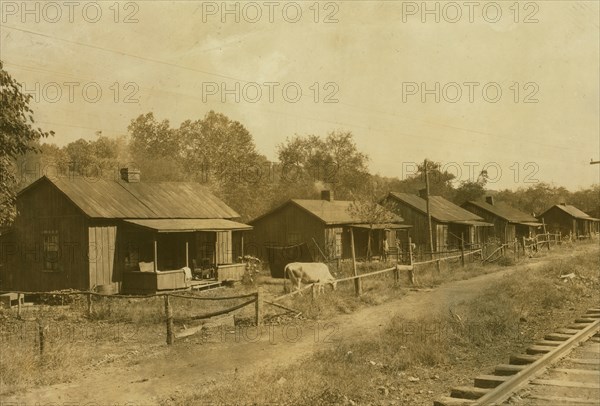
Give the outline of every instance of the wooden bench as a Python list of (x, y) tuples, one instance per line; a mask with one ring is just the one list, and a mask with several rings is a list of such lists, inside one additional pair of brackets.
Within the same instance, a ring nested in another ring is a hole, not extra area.
[[(0, 303), (5, 307), (9, 309), (13, 306), (12, 305), (13, 301), (15, 301), (19, 302), (19, 300), (21, 305), (25, 304), (24, 303), (24, 295), (20, 295), (16, 293), (6, 293), (0, 295)], [(18, 302), (17, 305), (19, 304)]]

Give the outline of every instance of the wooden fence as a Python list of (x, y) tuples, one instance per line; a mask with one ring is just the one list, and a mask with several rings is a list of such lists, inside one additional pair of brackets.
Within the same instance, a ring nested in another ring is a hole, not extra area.
[[(453, 251), (453, 253), (460, 252), (458, 255), (446, 255), (430, 260), (418, 262), (414, 262), (415, 255), (412, 250), (412, 242), (409, 237), (408, 252), (408, 264), (400, 264), (397, 256), (397, 263), (392, 267), (367, 273), (336, 279), (336, 283), (350, 281), (354, 281), (355, 293), (359, 297), (362, 293), (362, 279), (386, 273), (393, 272), (395, 284), (399, 282), (400, 276), (400, 271), (408, 271), (411, 282), (414, 284), (414, 271), (415, 267), (433, 263), (435, 263), (439, 271), (440, 262), (449, 260), (460, 259), (462, 266), (464, 266), (467, 258), (482, 254), (481, 248), (467, 251), (462, 247), (457, 251)], [(312, 284), (306, 286), (301, 289), (287, 293), (274, 299), (273, 302), (276, 302), (302, 292), (311, 288), (313, 297), (316, 297), (317, 285)]]
[[(61, 296), (59, 297), (72, 296), (85, 296), (87, 299), (87, 316), (90, 317), (93, 313), (93, 297), (100, 297), (113, 300), (126, 299), (145, 299), (159, 297), (164, 297), (164, 308), (166, 332), (166, 341), (169, 346), (174, 343), (176, 337), (173, 325), (173, 311), (170, 298), (179, 298), (193, 300), (216, 301), (246, 299), (250, 299), (243, 302), (227, 308), (212, 312), (189, 317), (192, 320), (199, 320), (211, 318), (232, 312), (253, 304), (255, 305), (255, 322), (257, 326), (261, 325), (263, 321), (263, 308), (264, 304), (268, 304), (291, 311), (295, 311), (294, 310), (278, 304), (264, 300), (263, 287), (258, 287), (256, 292), (248, 294), (232, 296), (210, 297), (197, 296), (171, 292), (167, 292), (148, 295), (114, 295), (104, 294), (88, 291), (52, 292), (35, 292), (15, 291), (5, 292), (0, 290), (0, 295), (5, 294), (16, 295), (18, 303), (17, 306), (17, 317), (20, 318), (22, 310), (22, 296), (28, 295)], [(39, 341), (40, 352), (43, 352), (45, 339), (44, 334), (44, 324), (42, 320), (38, 320)], [(189, 335), (184, 332), (181, 336)]]
[[(263, 306), (266, 304), (300, 314), (295, 310), (276, 302), (311, 289), (313, 298), (317, 295), (318, 284), (309, 284), (301, 289), (284, 294), (270, 301), (265, 300), (262, 287), (258, 287), (256, 292), (242, 295), (215, 297), (205, 297), (171, 292), (167, 292), (141, 296), (137, 295), (110, 295), (87, 291), (59, 292), (26, 292), (20, 291), (0, 292), (0, 294), (16, 294), (18, 302), (17, 316), (20, 317), (21, 311), (22, 295), (50, 295), (61, 296), (84, 295), (87, 299), (87, 314), (91, 317), (93, 310), (93, 297), (102, 297), (112, 299), (142, 299), (158, 297), (164, 297), (164, 306), (167, 344), (172, 345), (176, 338), (173, 327), (173, 313), (170, 298), (179, 298), (193, 300), (218, 301), (227, 300), (250, 299), (236, 305), (220, 310), (190, 317), (190, 319), (197, 320), (206, 319), (229, 313), (250, 305), (255, 304), (255, 322), (258, 327), (263, 321)], [(416, 267), (435, 263), (438, 270), (441, 262), (459, 259), (462, 266), (464, 266), (468, 257), (474, 262), (477, 256), (481, 257), (482, 262), (492, 262), (506, 255), (508, 250), (513, 249), (517, 259), (521, 250), (524, 254), (530, 250), (530, 256), (540, 251), (544, 247), (550, 250), (551, 245), (561, 244), (561, 235), (546, 233), (537, 235), (529, 239), (523, 238), (522, 243), (515, 241), (495, 247), (491, 254), (489, 252), (484, 255), (485, 247), (466, 251), (463, 246), (457, 255), (447, 255), (426, 261), (414, 262), (414, 255), (412, 251), (412, 245), (409, 240), (408, 264), (399, 264), (399, 258), (393, 267), (362, 274), (356, 274), (356, 264), (354, 259), (355, 275), (338, 279), (334, 282), (339, 283), (354, 281), (356, 295), (362, 295), (362, 279), (391, 272), (394, 272), (394, 281), (398, 284), (400, 277), (400, 271), (408, 271), (411, 282), (414, 284), (414, 271)], [(40, 351), (43, 352), (44, 346), (44, 330), (43, 325), (40, 321), (39, 332), (39, 339)], [(183, 337), (191, 334), (184, 332), (179, 337)]]

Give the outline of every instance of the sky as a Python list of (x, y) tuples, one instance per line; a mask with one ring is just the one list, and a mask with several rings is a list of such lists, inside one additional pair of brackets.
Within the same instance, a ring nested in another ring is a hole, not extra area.
[(471, 2), (405, 1), (259, 1), (255, 2), (169, 1), (82, 1), (28, 2), (0, 0), (0, 57), (6, 70), (32, 95), (36, 122), (57, 134), (49, 141), (61, 146), (80, 138), (94, 140), (98, 131), (110, 138), (126, 134), (131, 119), (151, 111), (159, 120), (168, 119), (175, 128), (183, 121), (200, 119), (212, 109), (242, 123), (254, 137), (258, 150), (272, 160), (277, 160), (276, 147), (294, 135), (325, 135), (332, 131), (351, 131), (359, 149), (369, 155), (371, 172), (386, 176), (407, 177), (424, 158), (440, 162), (460, 180), (468, 180), (484, 168), (489, 172), (491, 189), (526, 187), (541, 181), (575, 190), (600, 182), (600, 165), (590, 166), (590, 159), (600, 160), (599, 1), (475, 1)]

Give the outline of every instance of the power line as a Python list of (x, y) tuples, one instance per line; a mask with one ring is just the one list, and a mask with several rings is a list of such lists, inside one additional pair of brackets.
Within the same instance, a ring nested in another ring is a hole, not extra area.
[(235, 80), (248, 83), (250, 81), (230, 76), (181, 65), (176, 64), (169, 62), (132, 54), (122, 51), (91, 44), (88, 44), (78, 41), (69, 40), (51, 35), (15, 27), (5, 25), (2, 27), (26, 33), (64, 42), (89, 48), (117, 54), (145, 61), (163, 65), (205, 74), (211, 76), (219, 77), (225, 79)]
[[(132, 54), (122, 51), (76, 41), (66, 39), (38, 32), (5, 25), (4, 27), (10, 29), (26, 33), (81, 46), (121, 55), (149, 62), (205, 74), (226, 79), (234, 80), (246, 83), (250, 83), (251, 81), (230, 76), (207, 71), (160, 60)], [(490, 137), (499, 137), (510, 140), (517, 140), (516, 138), (462, 127), (401, 116), (396, 113), (385, 112), (345, 103), (339, 103), (341, 104), (364, 111), (369, 110), (377, 113), (411, 120), (437, 126), (445, 127), (460, 131), (469, 132)], [(336, 121), (327, 120), (283, 113), (271, 110), (270, 112), (276, 114), (346, 126), (371, 130), (375, 130), (395, 135), (399, 134), (409, 136), (414, 136), (414, 134), (408, 134), (390, 130), (380, 129), (370, 126), (364, 126)], [(533, 142), (528, 142), (529, 144), (539, 146), (563, 150), (568, 149), (574, 150), (576, 149), (563, 146), (545, 143), (541, 144)], [(150, 91), (157, 91), (179, 95), (199, 100), (199, 98), (193, 96), (167, 90), (153, 89)], [(433, 141), (440, 141), (447, 142), (446, 138), (419, 135), (420, 138), (427, 138)], [(453, 142), (465, 145), (473, 145), (469, 142), (458, 142), (455, 140)], [(523, 143), (523, 138), (519, 138), (518, 141)], [(262, 108), (261, 111), (269, 111)], [(301, 97), (307, 97), (305, 94)]]

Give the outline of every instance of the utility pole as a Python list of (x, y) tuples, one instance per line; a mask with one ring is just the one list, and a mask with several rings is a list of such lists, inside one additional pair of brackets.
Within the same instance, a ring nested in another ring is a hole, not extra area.
[(428, 162), (426, 158), (424, 161), (425, 180), (426, 186), (426, 207), (428, 223), (429, 237), (430, 259), (433, 260), (434, 256), (433, 240), (432, 223), (430, 209), (430, 190), (429, 183), (428, 166)]
[(590, 165), (600, 164), (600, 161), (594, 161), (592, 158), (590, 161)]

